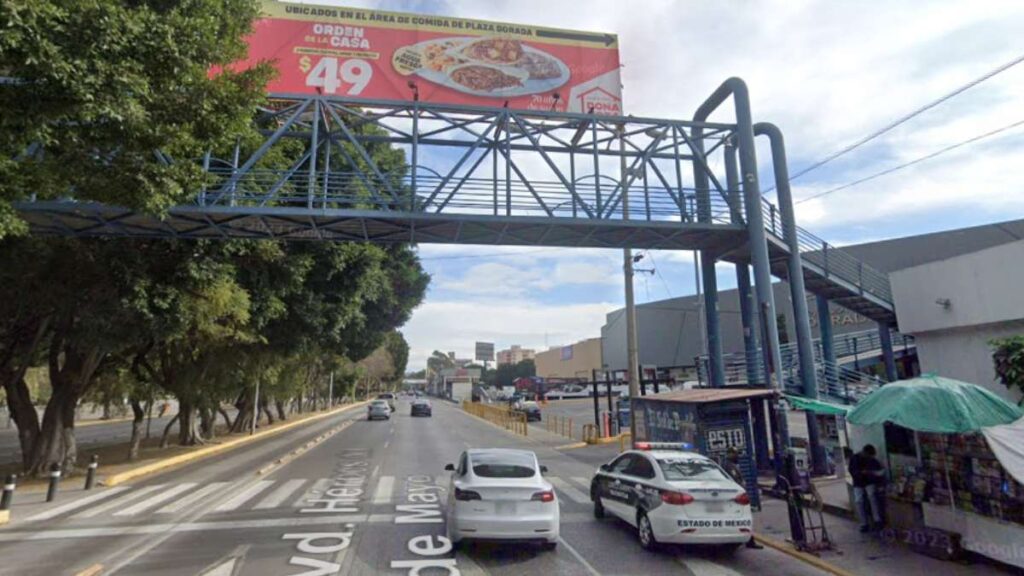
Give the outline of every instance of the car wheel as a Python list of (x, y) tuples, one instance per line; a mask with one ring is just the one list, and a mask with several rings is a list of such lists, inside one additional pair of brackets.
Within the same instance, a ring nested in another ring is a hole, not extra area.
[(598, 519), (602, 519), (606, 517), (606, 512), (602, 502), (599, 496), (592, 491), (593, 511), (594, 517)]
[(656, 548), (658, 543), (654, 535), (652, 526), (645, 512), (638, 512), (637, 523), (637, 530), (638, 540), (642, 548), (646, 550), (652, 550)]

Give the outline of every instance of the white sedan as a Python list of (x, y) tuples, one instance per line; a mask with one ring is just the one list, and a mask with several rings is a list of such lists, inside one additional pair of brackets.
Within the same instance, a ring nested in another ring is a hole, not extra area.
[(749, 498), (745, 490), (712, 460), (700, 454), (674, 449), (655, 449), (651, 444), (638, 442), (637, 449), (624, 452), (615, 459), (599, 468), (590, 485), (595, 517), (602, 518), (608, 513), (618, 517), (636, 528), (639, 542), (644, 549), (652, 549), (660, 543), (683, 544), (713, 544), (737, 547), (751, 539), (753, 526)]
[(558, 501), (552, 486), (541, 475), (547, 468), (541, 465), (532, 451), (506, 449), (471, 449), (461, 454), (458, 465), (448, 464), (444, 469), (452, 471), (447, 508), (447, 535), (454, 547), (464, 540), (526, 541), (541, 543), (545, 549), (555, 549), (559, 535), (560, 518)]

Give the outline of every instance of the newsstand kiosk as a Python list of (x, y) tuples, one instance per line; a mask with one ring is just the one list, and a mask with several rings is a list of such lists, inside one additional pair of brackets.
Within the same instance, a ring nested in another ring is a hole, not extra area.
[(760, 496), (757, 481), (757, 447), (767, 450), (768, 438), (755, 438), (752, 414), (765, 414), (766, 402), (772, 407), (779, 397), (775, 391), (763, 389), (716, 388), (712, 389), (696, 389), (643, 396), (631, 399), (631, 412), (636, 424), (636, 441), (688, 443), (700, 453), (723, 463), (732, 448), (739, 453), (739, 465), (746, 483), (745, 487), (754, 507), (760, 509)]

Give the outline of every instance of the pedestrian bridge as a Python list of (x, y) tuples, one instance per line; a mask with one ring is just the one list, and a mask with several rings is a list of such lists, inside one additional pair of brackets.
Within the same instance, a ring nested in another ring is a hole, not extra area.
[[(113, 206), (74, 201), (22, 201), (14, 205), (34, 233), (59, 235), (182, 238), (272, 238), (290, 240), (441, 243), (613, 248), (700, 250), (726, 261), (744, 263), (751, 261), (748, 221), (757, 210), (765, 228), (773, 274), (788, 278), (785, 223), (778, 208), (763, 198), (754, 208), (746, 205), (748, 190), (722, 168), (735, 151), (739, 123), (620, 117), (392, 101), (347, 100), (339, 98), (274, 95), (256, 120), (265, 139), (257, 148), (232, 150), (195, 159), (175, 159), (159, 154), (163, 162), (199, 162), (209, 177), (207, 185), (161, 216)], [(795, 228), (802, 257), (802, 272), (808, 289), (875, 320), (893, 324), (892, 298), (887, 276), (800, 228)], [(407, 165), (396, 171), (383, 168), (376, 153), (389, 145), (405, 151)], [(287, 165), (270, 163), (270, 152), (287, 145), (299, 150)]]

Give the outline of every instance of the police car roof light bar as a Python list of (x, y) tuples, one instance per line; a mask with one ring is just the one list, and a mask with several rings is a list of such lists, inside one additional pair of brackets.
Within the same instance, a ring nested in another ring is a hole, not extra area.
[(694, 448), (692, 444), (688, 442), (652, 442), (642, 441), (634, 443), (634, 449), (643, 451), (662, 450), (693, 451)]

